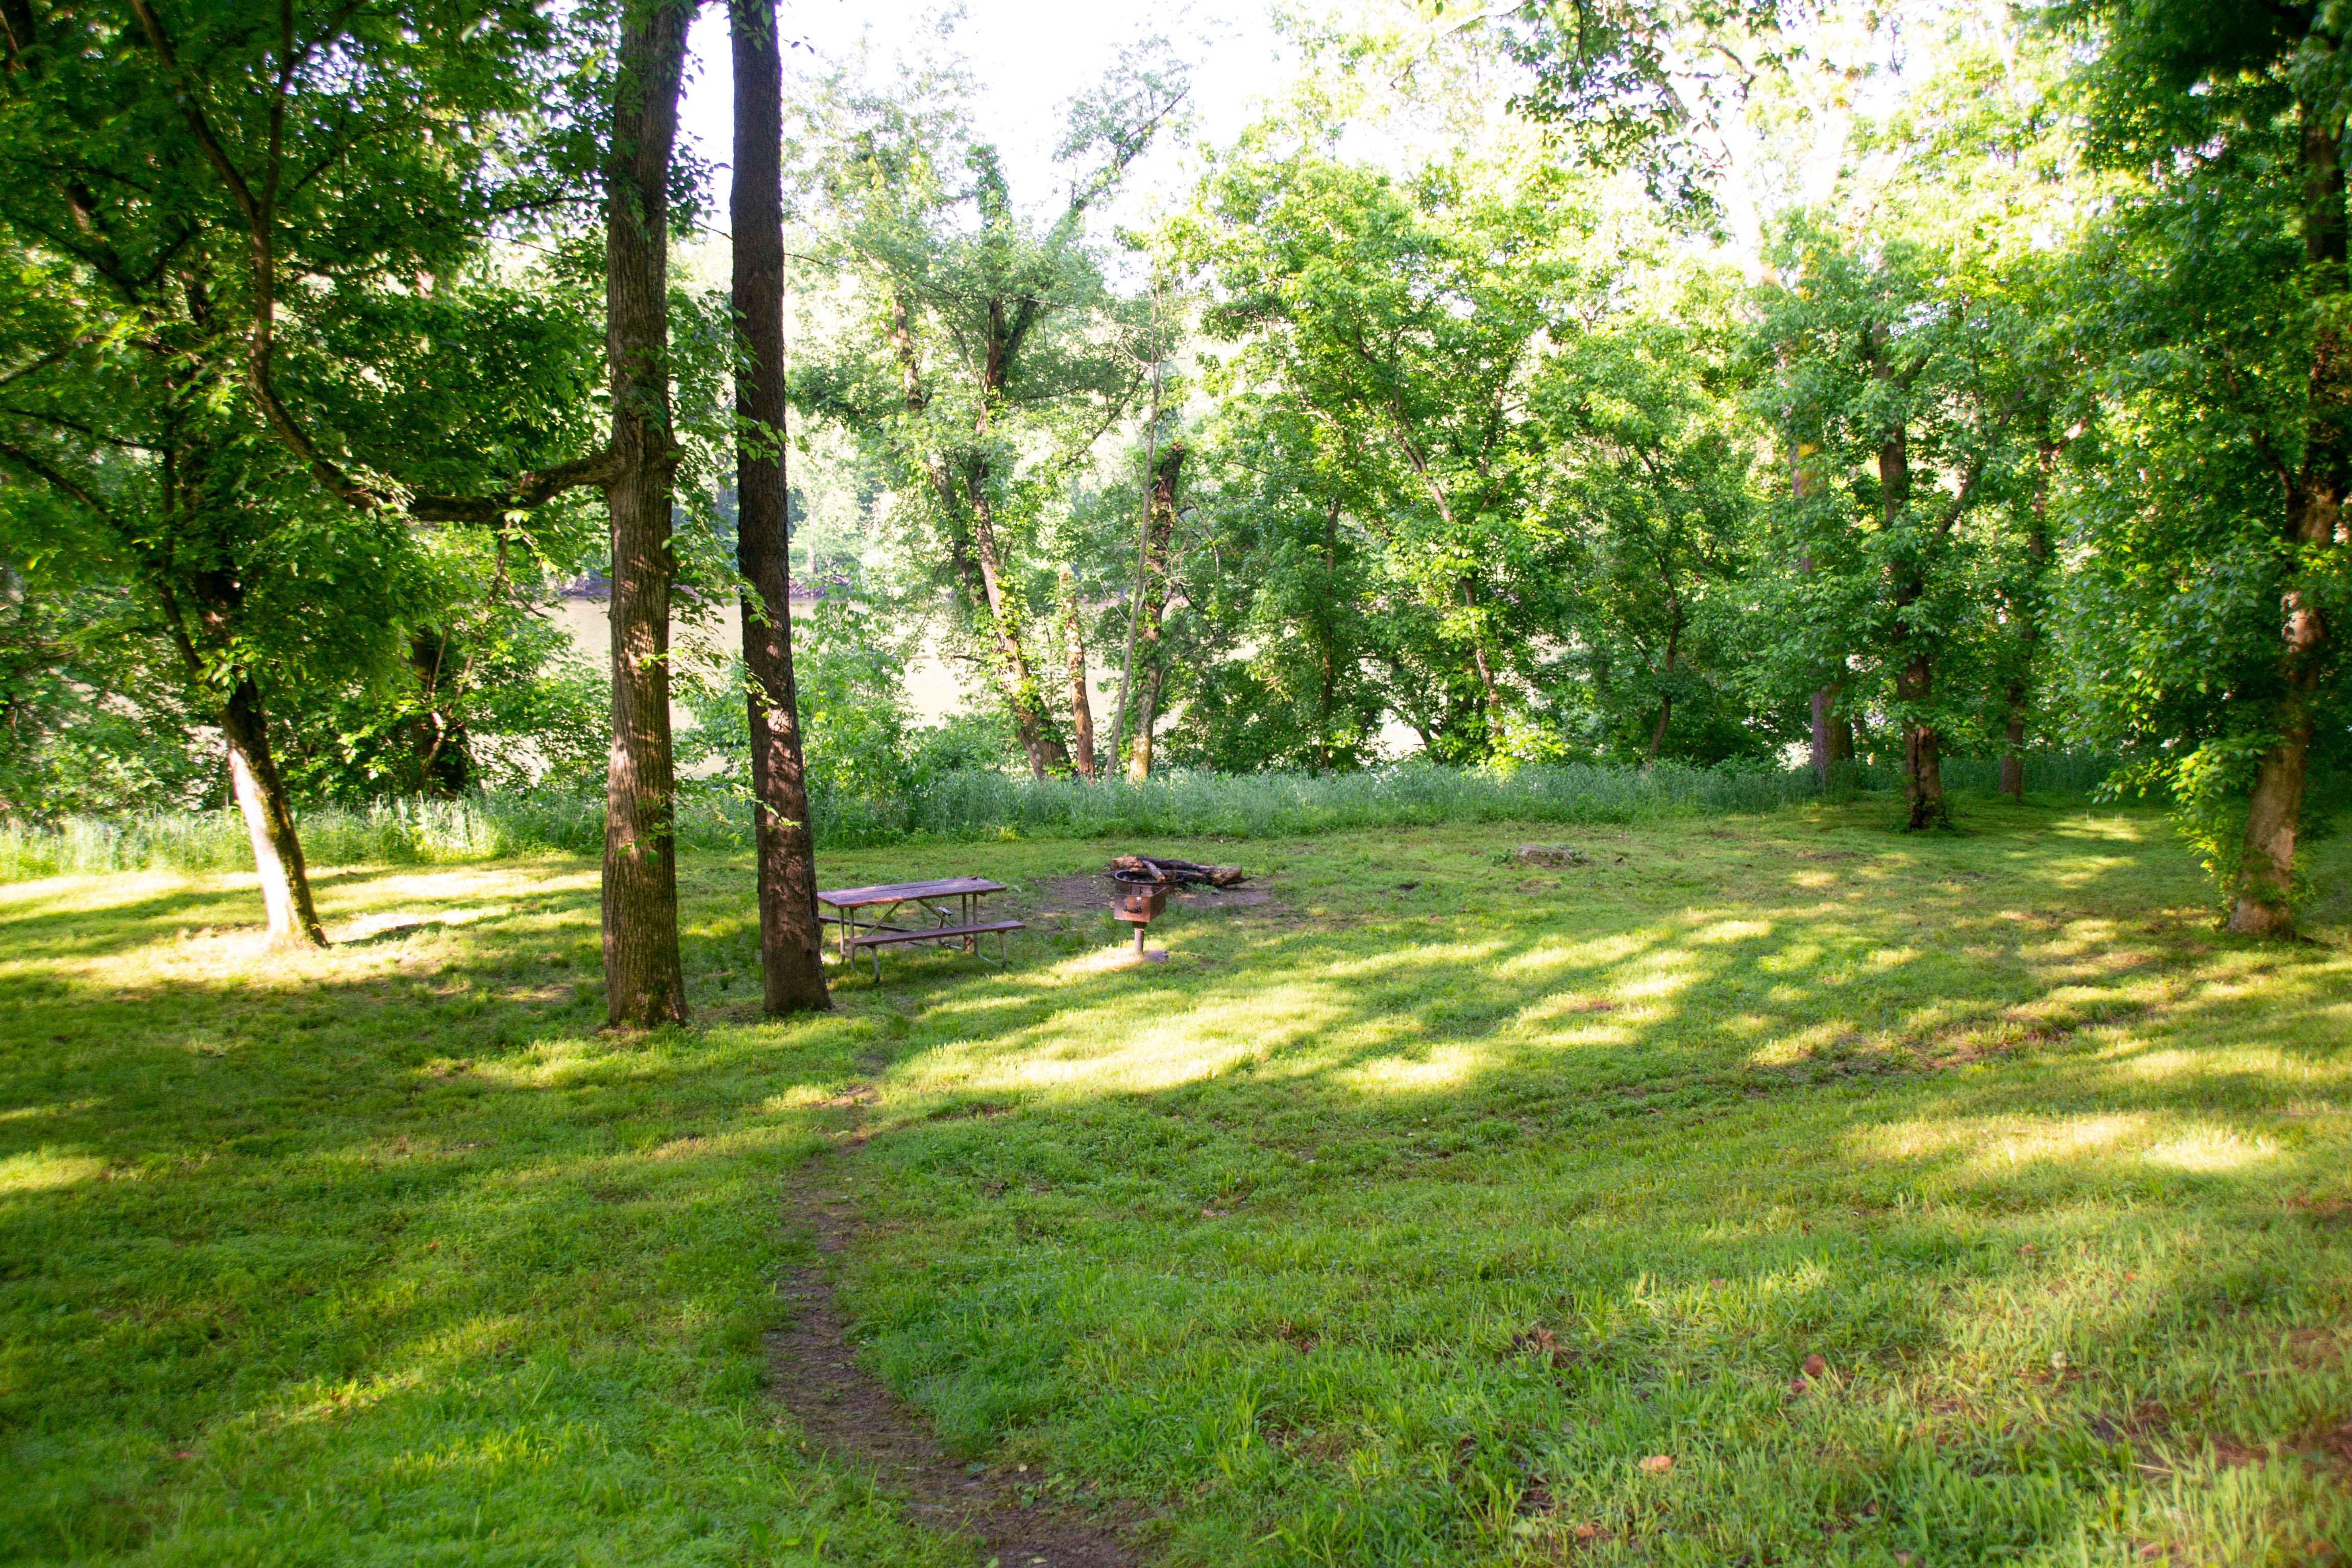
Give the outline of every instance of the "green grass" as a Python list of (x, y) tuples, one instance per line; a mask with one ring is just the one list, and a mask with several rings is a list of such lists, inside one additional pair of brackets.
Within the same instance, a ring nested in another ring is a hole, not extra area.
[[(846, 1268), (869, 1361), (964, 1451), (1155, 1511), (1168, 1563), (2319, 1563), (2352, 1534), (2352, 905), (2315, 910), (2318, 944), (2260, 949), (2215, 933), (2197, 872), (2156, 814), (1970, 804), (1958, 834), (1901, 837), (1877, 803), (1559, 830), (1474, 823), (1232, 843), (1134, 842), (1271, 873), (1272, 904), (1162, 922), (1167, 965), (1107, 968), (1108, 920), (1039, 921), (1001, 974), (945, 955), (893, 955), (885, 985), (844, 982), (840, 1016), (780, 1026), (752, 1018), (748, 868), (733, 857), (688, 858), (693, 1028), (632, 1039), (594, 1034), (594, 868), (577, 858), (322, 876), (331, 952), (271, 958), (249, 951), (250, 879), (153, 874), (34, 881), (0, 890), (0, 1557), (146, 1563), (969, 1563), (798, 1442), (762, 1389), (759, 1334), (784, 1319), (774, 1281), (807, 1243), (779, 1222), (782, 1173), (822, 1143), (869, 1225)], [(1045, 841), (828, 854), (827, 884), (971, 869), (1021, 885), (1091, 868), (1101, 848)], [(1597, 863), (1552, 872), (1495, 863), (1497, 849), (1565, 837)], [(2352, 857), (2330, 840), (2318, 879), (2344, 889)]]

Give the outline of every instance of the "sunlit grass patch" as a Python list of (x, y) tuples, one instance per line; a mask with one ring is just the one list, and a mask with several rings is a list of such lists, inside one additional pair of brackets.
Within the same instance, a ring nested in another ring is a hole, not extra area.
[(104, 1159), (42, 1149), (0, 1157), (0, 1194), (28, 1193), (68, 1187), (100, 1177), (108, 1168)]

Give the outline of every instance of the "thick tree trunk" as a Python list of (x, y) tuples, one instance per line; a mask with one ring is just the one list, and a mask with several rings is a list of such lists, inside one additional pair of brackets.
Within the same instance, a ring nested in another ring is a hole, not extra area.
[[(1906, 827), (1916, 831), (1948, 822), (1948, 811), (1940, 779), (1939, 741), (1933, 725), (1907, 719), (1904, 725), (1906, 771)], [(1933, 700), (1933, 672), (1931, 661), (1923, 654), (1917, 654), (1906, 666), (1895, 682), (1897, 700), (1923, 707)]]
[(1160, 636), (1167, 598), (1167, 576), (1179, 479), (1188, 448), (1180, 442), (1171, 444), (1160, 456), (1154, 468), (1143, 578), (1146, 584), (1139, 635), (1143, 666), (1142, 689), (1128, 764), (1129, 782), (1139, 784), (1149, 778), (1152, 766), (1153, 735), (1164, 683), (1164, 651)]
[(2021, 803), (2024, 791), (2023, 749), (2026, 736), (2025, 698), (2022, 684), (2012, 684), (2007, 694), (2009, 710), (2004, 740), (2004, 750), (2000, 763), (1999, 792)]
[(651, 1026), (685, 1019), (687, 1009), (677, 921), (675, 809), (668, 651), (672, 479), (678, 449), (670, 430), (666, 306), (668, 186), (688, 6), (671, 0), (632, 5), (623, 24), (613, 142), (607, 172), (607, 349), (612, 396), (612, 470), (604, 487), (611, 531), (612, 745), (609, 757), (604, 871), (603, 934), (608, 1021), (614, 1026)]
[(328, 944), (308, 884), (303, 855), (288, 799), (268, 744), (266, 711), (251, 679), (241, 677), (231, 689), (222, 714), (234, 795), (247, 827), (267, 911), (269, 942), (274, 945), (322, 947)]
[(730, 0), (734, 89), (734, 151), (730, 216), (732, 237), (732, 305), (742, 336), (736, 378), (739, 567), (751, 589), (740, 608), (746, 664), (763, 1006), (770, 1016), (830, 1009), (815, 894), (815, 870), (791, 640), (787, 471), (784, 441), (787, 411), (782, 303), (781, 59), (772, 0)]
[(1060, 570), (1059, 584), (1064, 604), (1064, 635), (1073, 720), (1073, 762), (1079, 776), (1091, 783), (1097, 776), (1095, 730), (1087, 683), (1086, 647), (1074, 574), (1066, 565)]
[[(2301, 467), (2288, 484), (2283, 519), (2284, 542), (2300, 555), (2340, 545), (2346, 492), (2352, 480), (2352, 367), (2336, 312), (2347, 287), (2346, 179), (2326, 113), (2302, 103), (2303, 231), (2314, 291), (2321, 302), (2309, 375), (2309, 416)], [(2294, 935), (2293, 868), (2313, 725), (2311, 706), (2328, 652), (2329, 628), (2311, 591), (2307, 565), (2300, 559), (2293, 563), (2282, 602), (2280, 695), (2274, 710), (2273, 741), (2261, 760), (2251, 795), (2245, 837), (2228, 923), (2231, 930), (2251, 935)]]

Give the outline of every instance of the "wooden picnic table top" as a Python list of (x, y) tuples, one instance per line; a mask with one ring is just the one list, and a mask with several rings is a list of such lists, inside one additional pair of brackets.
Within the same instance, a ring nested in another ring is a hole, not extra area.
[(989, 893), (1005, 890), (1003, 885), (985, 879), (966, 877), (944, 879), (816, 891), (817, 900), (835, 909), (848, 909), (929, 898)]

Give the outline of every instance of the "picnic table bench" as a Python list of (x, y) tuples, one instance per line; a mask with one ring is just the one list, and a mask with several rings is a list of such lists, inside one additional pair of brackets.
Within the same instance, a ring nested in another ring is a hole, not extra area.
[[(974, 956), (988, 962), (979, 949), (979, 939), (988, 933), (1000, 935), (1000, 963), (1003, 962), (1006, 933), (1026, 928), (1021, 920), (982, 921), (979, 901), (989, 894), (1004, 890), (1003, 885), (979, 877), (952, 879), (817, 891), (817, 901), (831, 912), (819, 919), (836, 927), (842, 963), (852, 965), (860, 949), (872, 954), (876, 981), (880, 979), (880, 948), (911, 942), (957, 943)], [(910, 902), (933, 924), (894, 924), (898, 910)], [(960, 907), (955, 912), (927, 900), (957, 899)]]

